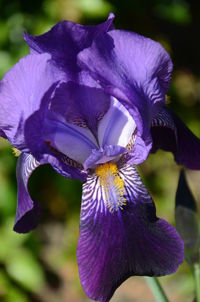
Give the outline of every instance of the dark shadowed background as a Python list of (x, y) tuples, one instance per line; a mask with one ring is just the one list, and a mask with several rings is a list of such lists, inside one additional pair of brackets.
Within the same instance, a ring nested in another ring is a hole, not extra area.
[[(114, 12), (116, 16), (115, 27), (135, 31), (158, 41), (164, 46), (171, 55), (174, 65), (172, 83), (167, 100), (170, 107), (177, 112), (195, 134), (200, 138), (200, 40), (199, 36), (200, 26), (200, 1), (174, 0), (75, 0), (37, 0), (33, 1), (21, 0), (0, 0), (0, 78), (23, 56), (28, 53), (28, 48), (23, 40), (23, 31), (33, 34), (41, 34), (49, 29), (57, 22), (61, 20), (70, 20), (85, 24), (96, 24), (106, 19), (109, 12)], [(40, 202), (43, 210), (39, 227), (34, 231), (26, 235), (15, 234), (12, 230), (14, 222), (17, 189), (15, 175), (16, 159), (8, 142), (0, 138), (0, 301), (11, 302), (84, 302), (88, 301), (80, 285), (76, 260), (76, 253), (81, 195), (81, 183), (65, 179), (56, 173), (47, 165), (36, 170), (29, 184), (32, 197)], [(174, 163), (172, 155), (160, 151), (155, 155), (151, 155), (147, 161), (140, 168), (141, 176), (155, 200), (158, 214), (174, 224), (174, 211), (175, 195), (180, 168)], [(172, 302), (185, 302), (193, 301), (193, 279), (187, 264), (183, 264), (174, 276), (161, 278), (161, 282)], [(143, 278), (132, 277), (119, 288), (111, 302), (151, 302), (155, 301)], [(200, 172), (186, 171), (187, 177), (196, 198), (200, 201)]]

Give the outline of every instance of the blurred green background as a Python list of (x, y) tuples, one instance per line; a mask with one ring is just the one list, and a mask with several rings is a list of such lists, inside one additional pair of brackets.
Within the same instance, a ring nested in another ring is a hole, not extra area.
[[(179, 114), (196, 135), (200, 138), (200, 42), (199, 38), (200, 22), (200, 1), (182, 0), (120, 0), (37, 0), (33, 1), (21, 0), (0, 0), (0, 77), (22, 57), (28, 53), (28, 48), (23, 40), (23, 31), (33, 34), (41, 34), (48, 30), (57, 22), (61, 20), (70, 20), (85, 24), (96, 24), (106, 19), (109, 12), (114, 12), (116, 16), (115, 27), (131, 30), (152, 38), (161, 42), (171, 55), (174, 65), (173, 77), (168, 99), (169, 106)], [(26, 235), (19, 235), (12, 231), (15, 214), (17, 189), (15, 175), (16, 159), (8, 142), (0, 138), (0, 301), (11, 302), (79, 302), (88, 301), (80, 285), (76, 260), (76, 253), (81, 195), (81, 183), (65, 179), (58, 175), (48, 166), (38, 168), (34, 173), (29, 184), (32, 197), (41, 202), (42, 210), (42, 215), (40, 224), (36, 230)], [(174, 163), (172, 155), (160, 151), (155, 155), (151, 155), (147, 161), (139, 168), (145, 183), (155, 200), (158, 214), (174, 224), (174, 209), (175, 195), (180, 168)], [(176, 302), (193, 301), (193, 279), (187, 264), (183, 264), (177, 273), (170, 277), (160, 278), (162, 283), (171, 301)], [(143, 278), (134, 277), (125, 282), (117, 291), (111, 302), (151, 302), (155, 301)], [(187, 176), (195, 196), (200, 202), (200, 172), (187, 171)]]

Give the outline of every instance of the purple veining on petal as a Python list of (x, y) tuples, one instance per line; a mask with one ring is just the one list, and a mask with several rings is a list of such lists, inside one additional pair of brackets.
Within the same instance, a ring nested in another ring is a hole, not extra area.
[(17, 170), (18, 193), (18, 201), (16, 215), (14, 230), (20, 233), (25, 233), (35, 228), (38, 222), (39, 218), (39, 204), (31, 199), (28, 190), (28, 182), (29, 178), (34, 170), (41, 164), (36, 161), (32, 155), (24, 153), (22, 153), (18, 159)]
[(175, 229), (162, 219), (157, 218), (154, 203), (146, 190), (134, 168), (126, 166), (118, 173), (125, 183), (127, 203), (121, 210), (111, 213), (108, 209), (97, 177), (89, 176), (87, 181), (83, 186), (83, 192), (80, 223), (80, 235), (77, 253), (80, 277), (82, 285), (88, 297), (94, 300), (104, 302), (108, 302), (119, 285), (130, 276), (135, 275), (159, 276), (174, 273), (182, 262), (184, 257), (183, 246), (183, 242)]
[(142, 137), (137, 136), (134, 143), (133, 148), (126, 154), (124, 159), (126, 163), (131, 164), (138, 165), (144, 162), (147, 158), (152, 147), (152, 142), (150, 136), (148, 141), (147, 138), (145, 142), (140, 138)]
[(172, 67), (172, 63), (168, 54), (160, 44), (150, 39), (144, 37), (137, 34), (120, 30), (113, 30), (100, 36), (94, 40), (92, 46), (82, 51), (78, 56), (78, 61), (81, 67), (89, 71), (91, 76), (97, 80), (102, 86), (106, 92), (138, 108), (144, 124), (150, 126), (151, 120), (165, 100), (165, 95), (168, 89), (170, 82)]
[[(67, 84), (60, 84), (56, 89), (51, 100), (48, 93), (43, 99), (40, 110), (37, 114), (42, 116), (41, 118), (43, 130), (38, 128), (36, 124), (40, 122), (37, 118), (34, 123), (34, 115), (27, 121), (25, 130), (27, 144), (35, 157), (41, 160), (37, 153), (43, 154), (48, 153), (47, 145), (71, 158), (79, 163), (84, 163), (91, 153), (92, 149), (98, 149), (98, 145), (106, 135), (106, 142), (115, 144), (118, 144), (118, 149), (127, 145), (132, 134), (136, 128), (135, 123), (128, 111), (120, 102), (115, 99), (112, 100), (98, 89), (84, 86), (80, 86), (71, 82)], [(96, 162), (96, 164), (108, 161), (113, 159), (120, 154), (106, 156), (99, 161), (95, 160), (90, 158), (84, 166), (88, 168)], [(80, 122), (80, 126), (75, 123), (75, 117), (79, 117)], [(37, 142), (32, 143), (34, 136), (38, 137)], [(96, 137), (93, 136), (89, 129), (94, 133), (98, 133)], [(96, 101), (97, 106), (94, 108), (93, 101)], [(87, 105), (87, 111), (83, 106)], [(112, 115), (112, 123), (109, 122)], [(41, 133), (40, 139), (37, 134)], [(70, 106), (65, 108), (65, 104)], [(85, 125), (81, 124), (85, 120)], [(98, 155), (99, 160), (102, 156)], [(117, 119), (115, 112), (117, 110)], [(118, 123), (114, 123), (115, 119)], [(101, 119), (98, 121), (98, 116)], [(108, 105), (110, 108), (108, 112)], [(80, 91), (76, 91), (80, 88)]]

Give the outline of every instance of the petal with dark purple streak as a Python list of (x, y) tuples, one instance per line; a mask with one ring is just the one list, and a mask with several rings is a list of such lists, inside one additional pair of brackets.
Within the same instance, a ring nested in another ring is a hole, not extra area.
[(18, 159), (17, 170), (18, 195), (18, 199), (16, 215), (14, 230), (19, 233), (25, 233), (35, 228), (38, 222), (39, 218), (39, 203), (32, 201), (28, 191), (28, 182), (29, 178), (34, 170), (40, 165), (35, 159), (32, 155), (26, 153), (22, 153)]
[(168, 224), (165, 220), (157, 218), (154, 204), (142, 182), (134, 168), (127, 166), (120, 170), (119, 175), (125, 181), (127, 203), (122, 209), (112, 213), (107, 208), (97, 177), (89, 176), (87, 181), (83, 186), (83, 192), (80, 223), (80, 235), (77, 252), (80, 278), (83, 287), (88, 297), (94, 300), (104, 302), (108, 302), (117, 288), (124, 281), (130, 276), (135, 275), (161, 276), (174, 273), (182, 262), (184, 256), (182, 240), (174, 228)]
[(177, 115), (166, 108), (163, 108), (155, 118), (152, 123), (151, 132), (153, 141), (153, 145), (152, 152), (154, 152), (158, 149), (163, 149), (163, 150), (172, 152), (177, 163), (185, 166), (190, 169), (199, 170), (200, 168), (200, 139), (195, 136), (186, 126)]

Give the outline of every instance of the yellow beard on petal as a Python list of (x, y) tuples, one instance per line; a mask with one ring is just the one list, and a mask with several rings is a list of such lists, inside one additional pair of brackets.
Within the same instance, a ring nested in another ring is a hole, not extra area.
[(125, 189), (125, 185), (123, 179), (119, 176), (119, 172), (118, 168), (116, 164), (112, 162), (108, 162), (98, 166), (95, 170), (95, 173), (100, 180), (100, 185), (105, 194), (106, 204), (110, 212), (118, 211), (119, 207), (121, 210), (125, 204), (126, 206)]
[(19, 157), (21, 153), (21, 151), (13, 147), (12, 148), (12, 149), (14, 156)]

